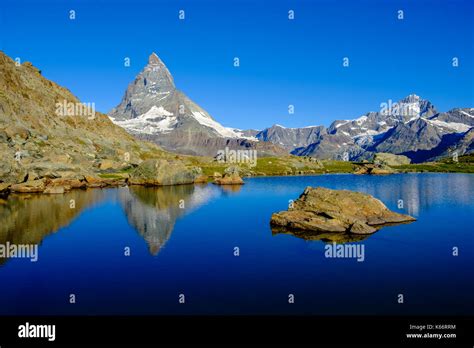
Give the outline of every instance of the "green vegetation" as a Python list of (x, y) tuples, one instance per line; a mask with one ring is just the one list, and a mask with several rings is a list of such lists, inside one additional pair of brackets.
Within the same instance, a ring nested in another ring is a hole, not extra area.
[(458, 161), (454, 161), (453, 158), (447, 158), (443, 159), (438, 162), (429, 162), (417, 164), (411, 164), (392, 167), (401, 172), (436, 172), (459, 173), (474, 173), (474, 154), (467, 155), (459, 156)]
[[(240, 170), (242, 176), (266, 176), (295, 175), (321, 174), (328, 173), (352, 173), (355, 169), (351, 162), (324, 160), (321, 161), (307, 157), (289, 156), (284, 157), (271, 157), (259, 158), (255, 167), (248, 164), (239, 164)], [(219, 163), (209, 158), (195, 157), (186, 158), (190, 164), (201, 167), (204, 175), (211, 176), (216, 172), (222, 174), (226, 168), (233, 164), (227, 163)]]
[[(252, 167), (247, 164), (239, 164), (242, 176), (267, 176), (290, 175), (302, 175), (336, 173), (352, 173), (359, 168), (355, 163), (346, 161), (326, 160), (317, 160), (306, 157), (290, 156), (284, 157), (272, 157), (258, 158), (256, 166)], [(474, 155), (459, 156), (457, 163), (450, 158), (434, 162), (393, 166), (391, 167), (399, 172), (429, 172), (474, 173)], [(186, 159), (189, 164), (201, 167), (204, 175), (211, 176), (215, 173), (223, 173), (226, 168), (233, 164), (227, 163), (219, 163), (210, 158), (188, 156)]]

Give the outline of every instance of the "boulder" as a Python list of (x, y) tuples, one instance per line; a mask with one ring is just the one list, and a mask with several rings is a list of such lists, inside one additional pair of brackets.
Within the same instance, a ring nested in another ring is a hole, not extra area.
[(201, 175), (195, 178), (194, 183), (207, 183), (208, 179), (208, 176), (204, 175)]
[(244, 182), (240, 176), (239, 173), (240, 168), (237, 166), (230, 166), (224, 170), (224, 175), (221, 177), (215, 177), (214, 182), (212, 183), (219, 185), (240, 185), (244, 184)]
[(406, 156), (402, 155), (397, 155), (389, 153), (377, 153), (374, 155), (373, 162), (376, 164), (380, 164), (389, 166), (393, 166), (406, 165), (411, 163), (411, 159)]
[(366, 174), (379, 175), (393, 174), (397, 172), (385, 164), (361, 163), (363, 164), (358, 164), (358, 167), (355, 169), (354, 174), (358, 174), (362, 175)]
[(410, 216), (390, 211), (381, 201), (368, 194), (345, 190), (333, 190), (320, 187), (314, 188), (308, 186), (298, 199), (292, 205), (288, 211), (274, 213), (271, 218), (271, 227), (276, 231), (294, 230), (323, 233), (323, 232), (357, 234), (365, 235), (373, 233), (385, 225), (411, 222), (417, 220)]
[(215, 178), (213, 183), (219, 185), (240, 185), (244, 184), (244, 182), (242, 178), (237, 174), (224, 174), (224, 176), (220, 178)]
[(7, 194), (9, 192), (11, 184), (7, 183), (0, 183), (0, 195)]
[(24, 193), (40, 193), (44, 191), (46, 185), (44, 179), (40, 179), (40, 180), (27, 181), (23, 183), (15, 184), (10, 187), (11, 192)]
[(28, 129), (20, 125), (16, 124), (12, 124), (5, 128), (3, 131), (7, 136), (9, 138), (19, 137), (21, 139), (26, 140), (30, 137), (30, 133)]
[(45, 194), (63, 194), (66, 190), (64, 186), (49, 186), (42, 192)]
[(98, 163), (98, 167), (100, 170), (104, 170), (113, 169), (117, 168), (117, 166), (115, 162), (111, 160), (105, 159), (103, 160), (102, 160)]
[(201, 168), (185, 166), (182, 162), (160, 159), (151, 159), (143, 162), (131, 172), (128, 181), (131, 185), (136, 185), (165, 186), (169, 185), (192, 184), (197, 177), (201, 175)]
[(103, 179), (99, 177), (87, 175), (85, 175), (85, 180), (87, 184), (87, 187), (94, 188), (98, 188), (105, 187), (106, 185), (106, 183), (104, 183)]
[(75, 178), (55, 178), (53, 179), (52, 179), (48, 186), (59, 186), (63, 187), (67, 191), (71, 189), (86, 188), (87, 186), (86, 182)]

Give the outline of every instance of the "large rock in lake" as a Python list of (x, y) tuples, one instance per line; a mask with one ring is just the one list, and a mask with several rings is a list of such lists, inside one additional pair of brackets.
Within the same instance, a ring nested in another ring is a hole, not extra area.
[(161, 159), (160, 160), (152, 159), (143, 162), (131, 172), (128, 181), (131, 184), (158, 186), (188, 184), (192, 184), (198, 176), (200, 176), (202, 172), (200, 168), (194, 167), (189, 168), (182, 163), (181, 162)]
[(219, 185), (241, 185), (245, 183), (242, 179), (239, 174), (239, 167), (235, 166), (231, 166), (227, 168), (226, 168), (222, 177), (216, 177), (214, 180), (214, 184)]
[(346, 190), (333, 190), (320, 187), (314, 188), (308, 186), (301, 195), (290, 207), (288, 211), (274, 213), (271, 218), (271, 224), (274, 230), (295, 230), (322, 233), (323, 232), (361, 234), (369, 234), (373, 233), (385, 225), (415, 221), (416, 219), (410, 216), (392, 212), (379, 200), (367, 194)]

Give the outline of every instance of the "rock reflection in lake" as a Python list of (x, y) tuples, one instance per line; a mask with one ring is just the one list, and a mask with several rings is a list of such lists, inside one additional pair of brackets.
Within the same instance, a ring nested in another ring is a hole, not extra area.
[(220, 186), (225, 194), (231, 194), (240, 192), (242, 188), (242, 185), (222, 185)]
[[(103, 199), (103, 190), (76, 190), (60, 195), (41, 195), (37, 194), (21, 195), (11, 195), (6, 199), (0, 200), (0, 244), (4, 245), (8, 242), (15, 245), (26, 244), (31, 245), (36, 244), (40, 244), (45, 237), (52, 233), (67, 225), (87, 207)], [(5, 259), (0, 258), (0, 264), (5, 263)]]
[(309, 241), (321, 241), (325, 243), (342, 243), (359, 242), (366, 239), (373, 234), (362, 235), (343, 233), (332, 233), (324, 232), (320, 233), (297, 230), (292, 230), (284, 229), (277, 227), (272, 227), (272, 235), (283, 234), (288, 234)]

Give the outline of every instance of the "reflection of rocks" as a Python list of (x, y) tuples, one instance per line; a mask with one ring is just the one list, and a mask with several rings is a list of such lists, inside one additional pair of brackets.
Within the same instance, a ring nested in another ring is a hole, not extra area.
[(276, 227), (272, 227), (272, 234), (288, 234), (293, 235), (299, 238), (310, 241), (321, 241), (325, 243), (343, 243), (358, 242), (367, 239), (370, 235), (353, 234), (339, 233), (325, 233), (311, 232), (299, 230), (290, 230), (282, 228)]
[(372, 234), (385, 225), (416, 221), (410, 216), (401, 214), (390, 211), (382, 202), (367, 194), (345, 190), (333, 190), (320, 187), (316, 188), (307, 187), (303, 193), (288, 211), (283, 211), (272, 215), (271, 224), (276, 232), (280, 229), (307, 231), (313, 233), (336, 233), (363, 235)]
[(222, 185), (221, 187), (224, 192), (229, 194), (236, 193), (240, 191), (242, 187), (242, 185)]
[(156, 255), (169, 239), (173, 230), (176, 221), (179, 217), (203, 204), (219, 192), (211, 186), (189, 185), (179, 185), (177, 186), (149, 187), (135, 186), (123, 189), (119, 191), (119, 197), (129, 222), (147, 242), (149, 246), (150, 253)]
[(73, 218), (77, 216), (84, 208), (101, 199), (103, 195), (102, 191), (98, 190), (90, 190), (84, 191), (72, 191), (63, 195), (10, 195), (9, 198), (0, 202), (0, 244), (4, 244), (9, 241), (12, 244), (40, 244), (45, 237), (50, 234), (69, 224)]

